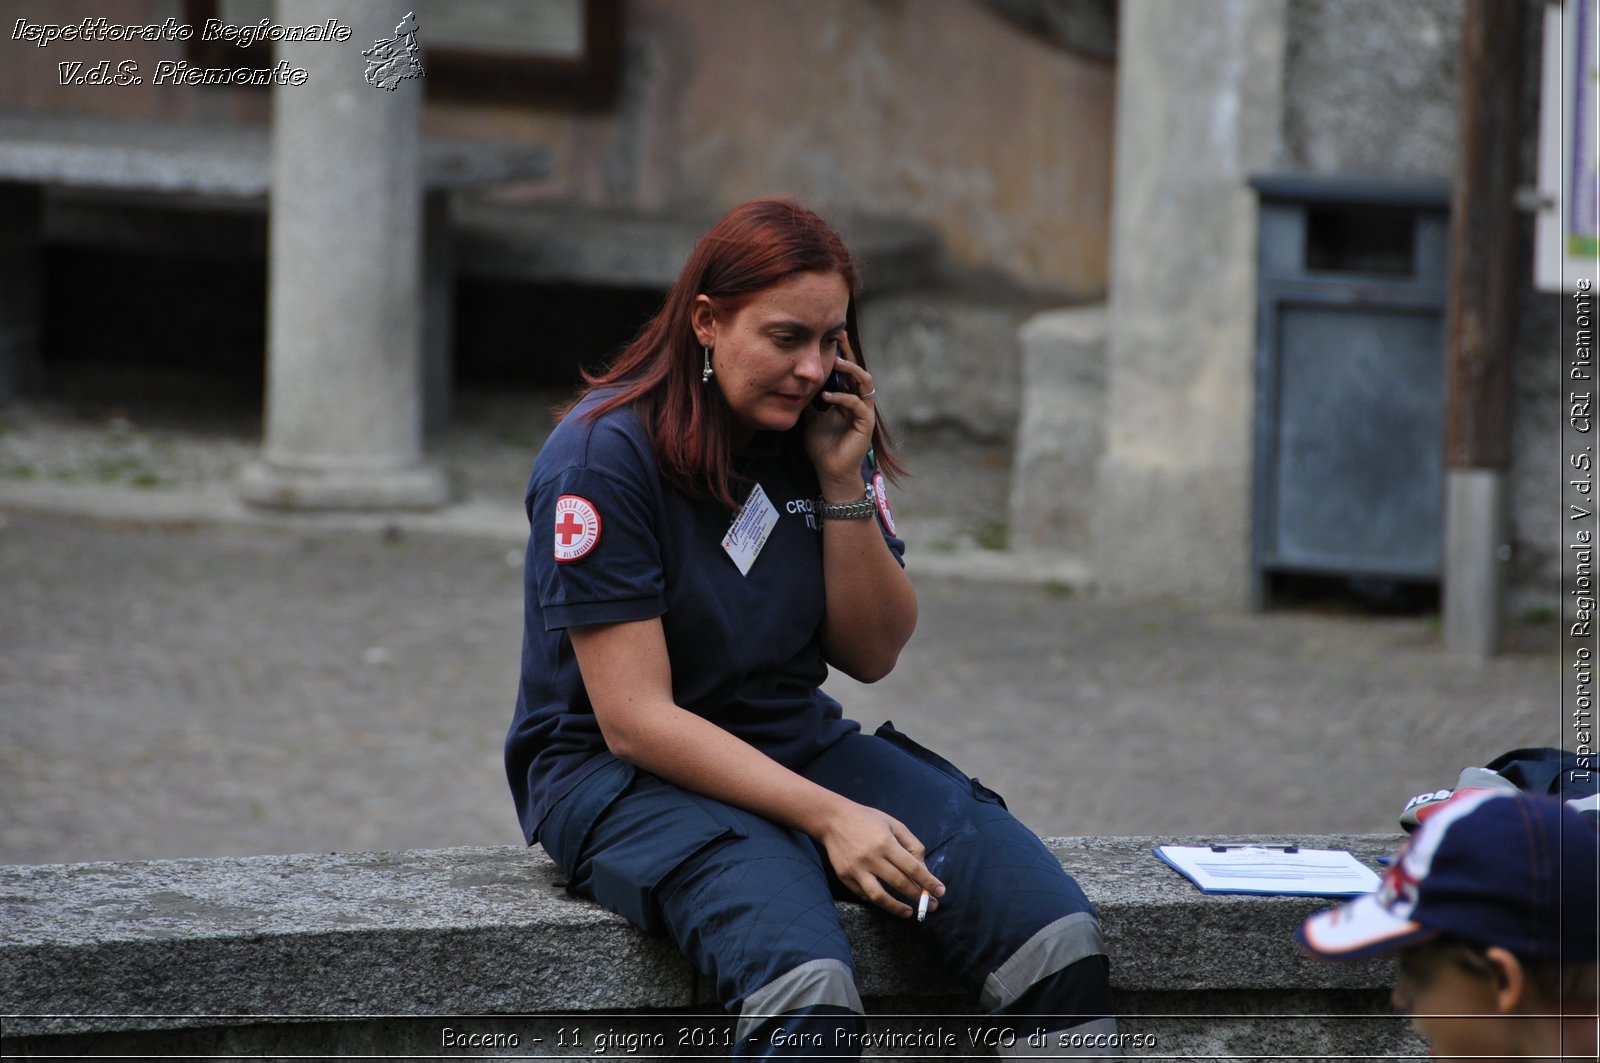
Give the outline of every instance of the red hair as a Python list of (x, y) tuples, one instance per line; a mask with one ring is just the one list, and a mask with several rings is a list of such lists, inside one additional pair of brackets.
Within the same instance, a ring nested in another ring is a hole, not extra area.
[[(662, 475), (690, 498), (717, 499), (735, 509), (732, 486), (736, 479), (731, 449), (732, 415), (719, 390), (701, 383), (702, 351), (693, 330), (692, 313), (696, 298), (705, 294), (719, 318), (733, 315), (761, 291), (801, 273), (836, 273), (842, 277), (850, 294), (846, 328), (857, 363), (866, 366), (856, 327), (855, 303), (860, 276), (840, 236), (818, 215), (790, 199), (762, 199), (746, 202), (727, 213), (700, 239), (659, 309), (608, 367), (597, 374), (583, 373), (586, 386), (562, 412), (563, 416), (586, 395), (599, 388), (617, 389), (585, 412), (591, 418), (623, 406), (634, 405), (651, 442)], [(905, 471), (893, 455), (894, 440), (878, 414), (872, 443), (877, 464), (892, 481)]]

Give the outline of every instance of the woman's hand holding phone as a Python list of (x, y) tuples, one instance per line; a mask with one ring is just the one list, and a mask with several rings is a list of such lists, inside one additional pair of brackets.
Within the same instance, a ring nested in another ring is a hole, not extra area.
[[(828, 380), (812, 401), (818, 412), (811, 414), (805, 432), (806, 445), (827, 499), (836, 502), (853, 501), (860, 496), (860, 469), (870, 448), (876, 417), (872, 399), (875, 392), (870, 374), (856, 362), (847, 337), (841, 336), (835, 367)], [(829, 409), (837, 412), (840, 416), (830, 416)]]
[(826, 411), (829, 407), (829, 403), (822, 397), (827, 392), (848, 392), (844, 377), (838, 369), (834, 369), (812, 400), (812, 407), (818, 411)]

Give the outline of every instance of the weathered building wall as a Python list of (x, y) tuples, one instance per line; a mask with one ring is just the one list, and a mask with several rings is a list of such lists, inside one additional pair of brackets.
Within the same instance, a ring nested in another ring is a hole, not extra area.
[(758, 195), (792, 194), (825, 210), (899, 215), (935, 226), (956, 264), (1002, 275), (1026, 288), (1075, 297), (1102, 295), (1107, 278), (1114, 67), (1032, 37), (975, 0), (763, 0), (635, 0), (625, 6), (625, 67), (620, 102), (613, 112), (593, 114), (434, 106), (434, 124), (549, 142), (556, 152), (556, 177), (537, 194), (600, 206), (660, 211), (725, 207)]
[[(850, 230), (854, 216), (896, 217), (937, 237), (916, 291), (868, 271), (863, 334), (896, 397), (891, 414), (899, 424), (949, 422), (986, 437), (1010, 437), (1020, 409), (1018, 326), (1039, 306), (1103, 298), (1108, 279), (1113, 65), (1029, 30), (985, 0), (629, 0), (619, 5), (622, 37), (620, 82), (614, 104), (597, 109), (572, 100), (448, 97), (426, 81), (425, 133), (544, 145), (553, 153), (550, 176), (504, 185), (487, 194), (505, 204), (565, 205), (672, 220), (696, 231), (723, 209), (753, 196), (792, 195), (812, 204)], [(59, 62), (133, 61), (146, 73), (158, 62), (190, 59), (183, 42), (54, 42), (45, 48), (9, 43), (0, 77), (0, 108), (96, 112), (181, 120), (266, 122), (272, 97), (262, 89), (172, 85), (60, 86)], [(115, 17), (133, 25), (185, 24), (192, 14), (180, 0), (138, 0), (118, 7)], [(67, 23), (106, 13), (89, 0), (59, 5), (27, 0), (14, 13), (33, 22)], [(336, 46), (352, 52), (386, 29), (352, 24), (353, 14), (330, 2), (325, 10), (352, 26), (353, 40)], [(422, 13), (419, 37), (428, 44), (428, 19)], [(600, 341), (574, 357), (603, 354)], [(274, 90), (315, 93), (315, 84)], [(608, 239), (625, 243), (621, 227)]]
[[(678, 215), (718, 209), (753, 195), (795, 194), (836, 215), (876, 211), (933, 226), (956, 273), (1001, 284), (887, 297), (864, 323), (904, 415), (916, 420), (957, 419), (986, 433), (1006, 432), (1020, 410), (1020, 345), (1007, 335), (1030, 311), (1015, 292), (1073, 303), (1105, 297), (1116, 258), (1121, 288), (1108, 319), (1107, 434), (1093, 503), (1099, 523), (1091, 538), (1102, 584), (1136, 594), (1191, 594), (1242, 602), (1248, 585), (1255, 218), (1247, 177), (1264, 169), (1372, 176), (1449, 176), (1453, 173), (1461, 6), (1454, 0), (1209, 0), (1204, 3), (1123, 0), (1120, 102), (1117, 67), (1034, 37), (979, 0), (631, 0), (623, 5), (624, 66), (617, 105), (599, 113), (552, 105), (429, 103), (428, 131), (549, 144), (555, 157), (552, 177), (511, 190), (511, 197)], [(1559, 514), (1548, 493), (1559, 481), (1559, 298), (1524, 288), (1517, 353), (1511, 489), (1516, 600), (1538, 604), (1555, 595)], [(262, 91), (174, 86), (61, 87), (57, 63), (127, 57), (144, 65), (185, 56), (181, 43), (53, 44), (48, 49), (10, 44), (0, 71), (0, 107), (265, 122), (270, 100)], [(96, 0), (16, 0), (7, 17), (64, 23), (105, 12)], [(1528, 19), (1525, 178), (1531, 178), (1539, 20)], [(128, 0), (117, 16), (135, 24), (187, 18), (182, 0)], [(1124, 159), (1112, 179), (1113, 141)]]
[[(591, 205), (659, 211), (726, 207), (752, 196), (789, 193), (832, 211), (890, 212), (935, 225), (959, 265), (1003, 274), (1028, 289), (1086, 297), (1102, 293), (1106, 284), (1114, 68), (1030, 35), (977, 0), (633, 0), (622, 5), (625, 36), (621, 93), (616, 108), (599, 112), (512, 101), (488, 104), (429, 101), (429, 132), (529, 140), (555, 150), (555, 175), (527, 192)], [(165, 85), (61, 86), (58, 62), (133, 59), (147, 72), (158, 60), (186, 58), (182, 42), (54, 42), (43, 48), (8, 41), (0, 75), (0, 107), (265, 122), (270, 104), (263, 90)], [(141, 26), (188, 19), (182, 0), (130, 0), (110, 10), (94, 0), (20, 0), (7, 6), (7, 34), (16, 19), (64, 23), (102, 15)]]
[[(1255, 298), (1255, 204), (1242, 182), (1267, 170), (1359, 177), (1454, 177), (1462, 8), (1453, 0), (1264, 0), (1186, 5), (1157, 0), (1125, 0), (1122, 10), (1118, 144), (1107, 446), (1097, 486), (1096, 577), (1106, 587), (1140, 595), (1180, 594), (1240, 603), (1247, 596)], [(1555, 599), (1558, 576), (1559, 297), (1532, 290), (1531, 250), (1526, 239), (1513, 268), (1523, 285), (1515, 366), (1512, 469), (1513, 610)], [(1529, 18), (1526, 56), (1523, 182), (1531, 184), (1537, 108), (1538, 19)]]
[[(864, 4), (848, 0), (752, 5), (724, 0), (681, 8), (696, 25), (696, 77), (685, 89), (681, 169), (686, 188), (710, 190), (712, 200), (736, 199), (754, 190), (777, 187), (818, 202), (909, 215), (938, 225), (951, 255), (966, 265), (997, 270), (1033, 287), (1090, 295), (1105, 290), (1107, 252), (1113, 71), (1027, 36), (980, 5), (963, 0)], [(729, 111), (725, 103), (743, 92), (749, 104)], [(793, 35), (774, 30), (793, 24)]]
[[(1412, 0), (1402, 5), (1373, 0), (1291, 0), (1288, 11), (1290, 45), (1285, 70), (1284, 154), (1287, 168), (1314, 173), (1453, 178), (1456, 164), (1462, 9), (1458, 0)], [(1560, 295), (1535, 291), (1532, 284), (1531, 216), (1524, 215), (1516, 261), (1507, 264), (1521, 285), (1517, 339), (1513, 353), (1512, 454), (1508, 492), (1514, 558), (1510, 584), (1514, 611), (1559, 600), (1560, 516), (1556, 493), (1560, 480), (1561, 371), (1559, 333)], [(1536, 7), (1524, 19), (1521, 185), (1533, 186), (1542, 26)]]
[(1095, 581), (1109, 592), (1134, 596), (1179, 596), (1243, 605), (1248, 589), (1250, 442), (1255, 290), (1255, 202), (1247, 183), (1250, 174), (1275, 167), (1281, 155), (1281, 89), (1285, 32), (1281, 0), (1228, 0), (1199, 7), (1170, 0), (1127, 0), (1121, 10), (1113, 271), (1108, 334), (1106, 449), (1098, 468), (1092, 535)]
[(1377, 0), (1290, 0), (1286, 11), (1288, 43), (1284, 68), (1283, 158), (1286, 168), (1310, 173), (1450, 178), (1454, 170), (1461, 7), (1459, 0), (1408, 0), (1404, 4)]

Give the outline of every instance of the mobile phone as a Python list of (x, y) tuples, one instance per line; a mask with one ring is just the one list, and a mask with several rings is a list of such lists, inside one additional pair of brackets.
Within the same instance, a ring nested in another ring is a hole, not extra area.
[(829, 406), (821, 397), (823, 392), (845, 392), (849, 391), (844, 375), (835, 369), (830, 374), (818, 394), (813, 397), (812, 404), (814, 408), (820, 411), (828, 410)]

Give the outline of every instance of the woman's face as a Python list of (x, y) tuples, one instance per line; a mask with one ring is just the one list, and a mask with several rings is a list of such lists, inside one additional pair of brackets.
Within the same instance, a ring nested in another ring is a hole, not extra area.
[(699, 343), (712, 348), (713, 376), (708, 386), (718, 386), (741, 430), (741, 441), (760, 430), (781, 431), (793, 427), (832, 370), (844, 332), (850, 293), (840, 273), (803, 273), (758, 292), (729, 317), (718, 318), (706, 296), (697, 297), (693, 322)]

